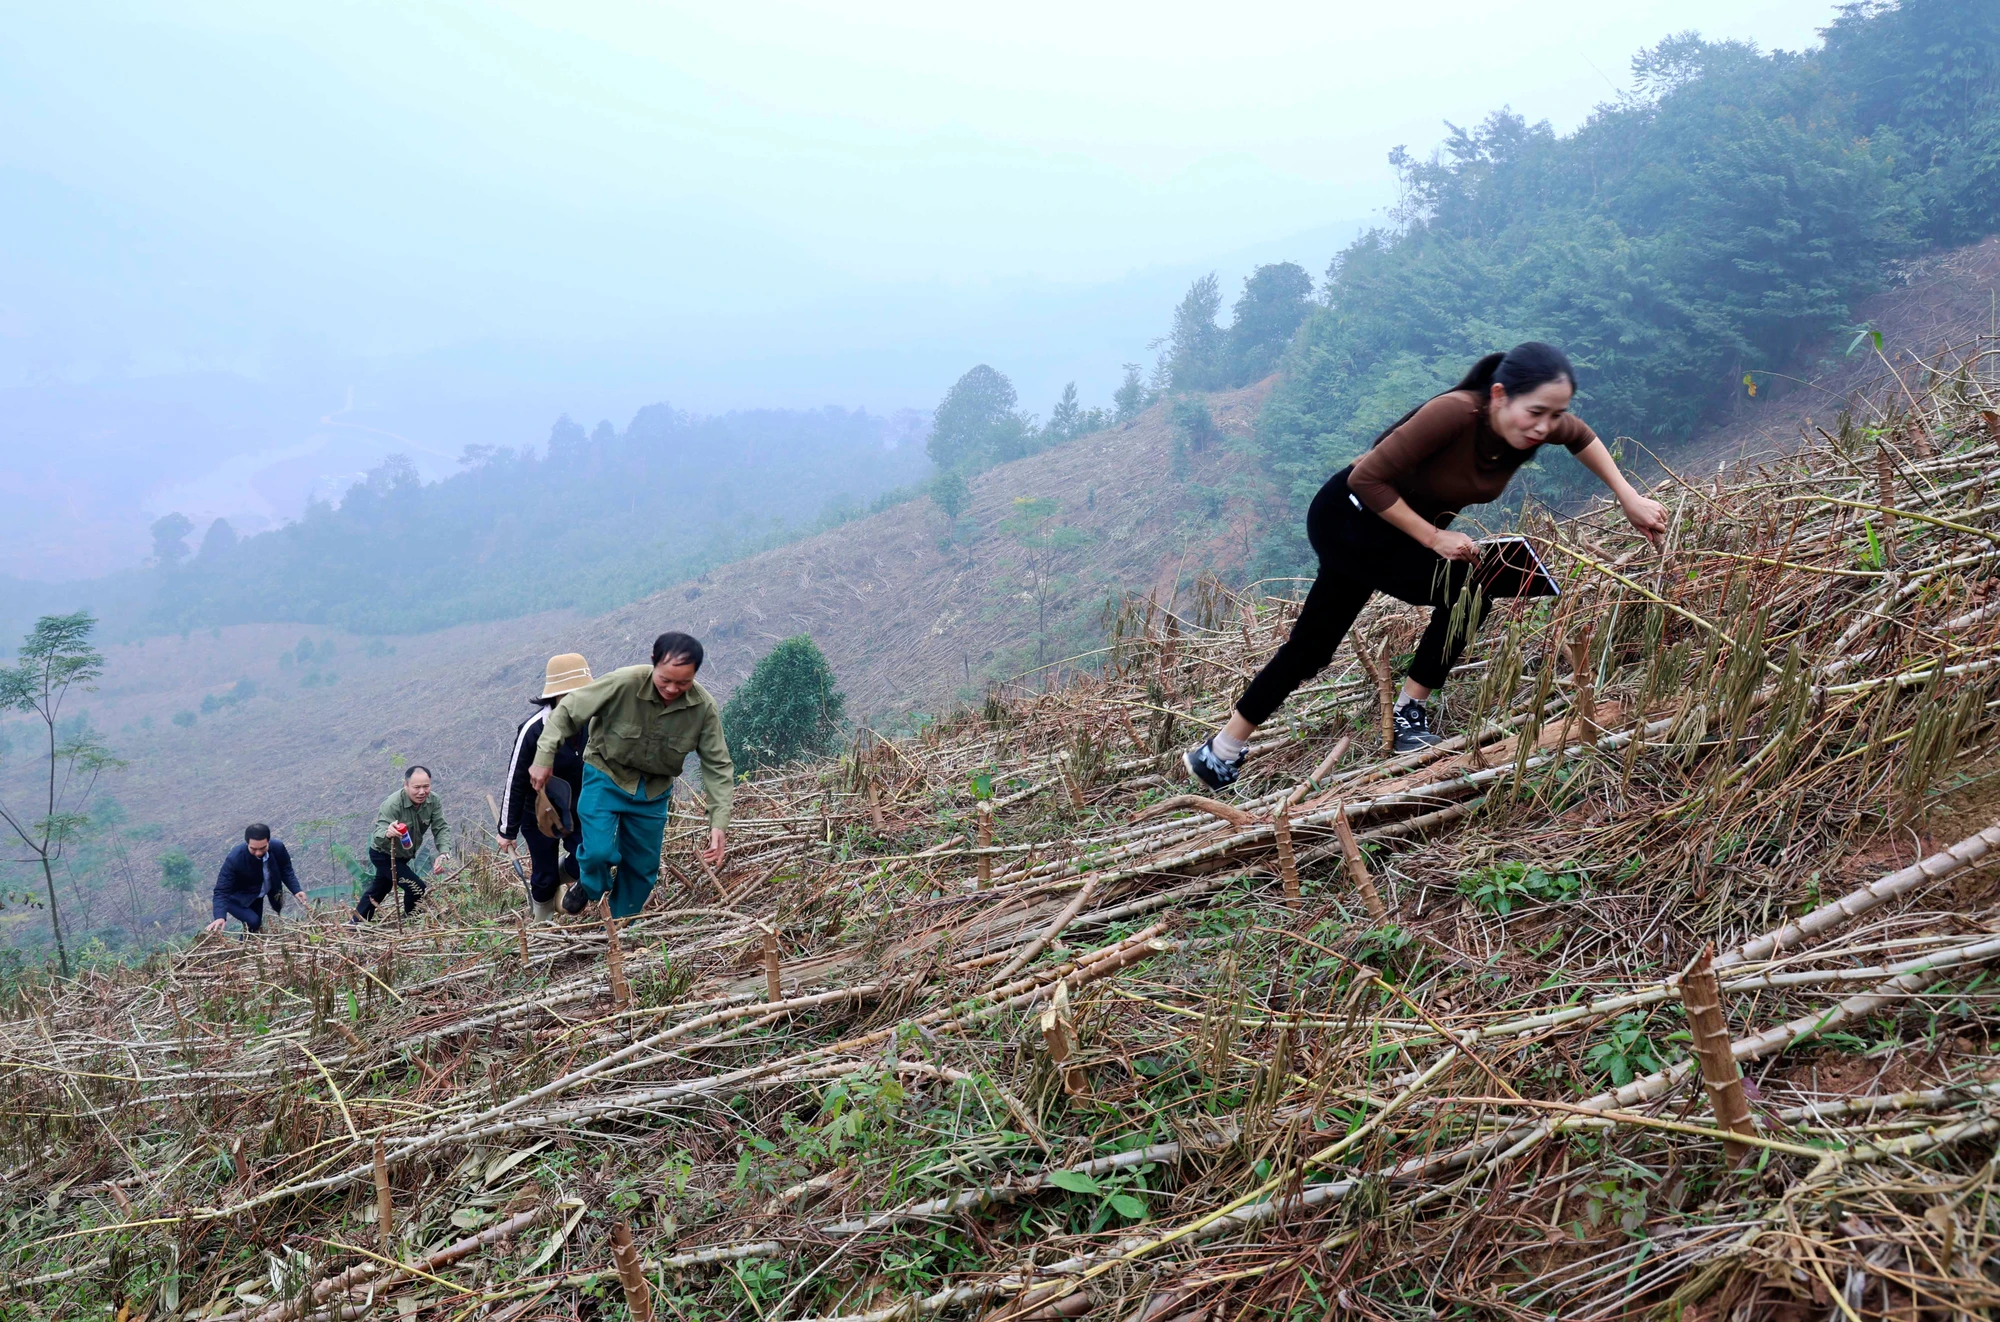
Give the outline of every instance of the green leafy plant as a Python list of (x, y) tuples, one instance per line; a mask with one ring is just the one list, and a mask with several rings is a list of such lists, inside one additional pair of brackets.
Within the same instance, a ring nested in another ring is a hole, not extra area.
[(1087, 1231), (1094, 1233), (1101, 1229), (1114, 1215), (1128, 1222), (1144, 1220), (1149, 1210), (1145, 1197), (1145, 1173), (1151, 1170), (1151, 1166), (1142, 1166), (1132, 1170), (1118, 1171), (1098, 1178), (1075, 1170), (1059, 1170), (1050, 1177), (1050, 1184), (1087, 1200), (1092, 1203)]
[(1623, 1087), (1641, 1073), (1650, 1073), (1661, 1068), (1664, 1062), (1659, 1051), (1646, 1035), (1647, 1015), (1643, 1012), (1630, 1012), (1613, 1021), (1600, 1041), (1593, 1044), (1586, 1053), (1586, 1060), (1594, 1068), (1607, 1075), (1615, 1086)]
[(1577, 864), (1567, 862), (1552, 869), (1531, 866), (1519, 860), (1507, 860), (1459, 878), (1459, 890), (1476, 905), (1503, 916), (1509, 915), (1518, 904), (1528, 901), (1554, 904), (1575, 898), (1582, 890), (1585, 874)]
[(1595, 1229), (1611, 1219), (1628, 1235), (1636, 1236), (1645, 1222), (1647, 1193), (1642, 1184), (1628, 1184), (1616, 1177), (1592, 1184), (1585, 1201), (1584, 1216), (1590, 1228)]

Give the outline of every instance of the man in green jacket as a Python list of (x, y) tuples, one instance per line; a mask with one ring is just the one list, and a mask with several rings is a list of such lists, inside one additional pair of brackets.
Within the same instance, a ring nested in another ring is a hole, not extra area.
[(428, 835), (434, 839), (438, 850), (432, 872), (442, 871), (448, 865), (452, 834), (439, 797), (434, 793), (429, 769), (414, 764), (405, 771), (403, 786), (382, 801), (368, 844), (368, 855), (377, 875), (355, 910), (354, 922), (371, 921), (375, 910), (401, 880), (404, 914), (412, 913), (428, 887), (411, 869), (410, 863)]
[(639, 913), (656, 884), (673, 780), (691, 752), (699, 755), (710, 825), (709, 844), (699, 855), (710, 866), (720, 866), (726, 854), (726, 830), (733, 799), (734, 769), (715, 700), (694, 679), (704, 655), (701, 643), (685, 633), (667, 632), (654, 641), (651, 665), (626, 666), (567, 694), (547, 716), (529, 777), (532, 787), (540, 791), (550, 778), (557, 749), (576, 731), (589, 724), (581, 791), (575, 808), (581, 829), (580, 881), (564, 895), (563, 910), (577, 914), (591, 901), (608, 894), (610, 915), (619, 919)]

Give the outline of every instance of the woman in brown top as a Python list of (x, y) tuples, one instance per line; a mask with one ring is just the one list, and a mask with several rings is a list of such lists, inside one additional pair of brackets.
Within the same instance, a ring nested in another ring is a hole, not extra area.
[(1291, 692), (1326, 665), (1361, 609), (1376, 590), (1434, 610), (1418, 646), (1395, 711), (1396, 753), (1411, 752), (1441, 741), (1430, 728), (1423, 702), (1443, 682), (1478, 623), (1477, 600), (1453, 627), (1454, 606), (1480, 553), (1477, 542), (1448, 526), (1463, 506), (1496, 500), (1519, 468), (1543, 445), (1563, 445), (1614, 493), (1630, 523), (1655, 542), (1667, 526), (1664, 508), (1633, 489), (1592, 429), (1567, 411), (1575, 390), (1575, 371), (1562, 351), (1534, 341), (1481, 359), (1458, 385), (1405, 415), (1354, 464), (1332, 476), (1313, 500), (1307, 516), (1307, 535), (1320, 560), (1320, 570), (1288, 639), (1250, 684), (1224, 728), (1183, 757), (1190, 774), (1214, 790), (1236, 781), (1250, 737)]

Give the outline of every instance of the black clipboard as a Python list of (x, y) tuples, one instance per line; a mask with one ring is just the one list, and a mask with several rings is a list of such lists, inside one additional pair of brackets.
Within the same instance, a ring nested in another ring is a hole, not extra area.
[(1487, 599), (1514, 598), (1560, 597), (1561, 589), (1528, 540), (1518, 536), (1502, 536), (1481, 542), (1482, 555), (1470, 579)]

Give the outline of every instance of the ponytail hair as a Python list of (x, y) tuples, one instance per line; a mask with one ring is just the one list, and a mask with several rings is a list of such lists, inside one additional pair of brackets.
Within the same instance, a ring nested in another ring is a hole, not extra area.
[(1552, 381), (1567, 380), (1572, 390), (1577, 389), (1577, 379), (1572, 363), (1561, 350), (1544, 342), (1530, 341), (1518, 345), (1509, 351), (1489, 353), (1477, 361), (1452, 390), (1470, 391), (1485, 399), (1494, 383), (1500, 384), (1509, 399), (1530, 392)]
[[(1510, 351), (1489, 353), (1475, 362), (1457, 384), (1445, 393), (1472, 392), (1484, 407), (1494, 383), (1500, 384), (1509, 399), (1530, 392), (1554, 380), (1566, 379), (1574, 391), (1578, 386), (1572, 363), (1561, 350), (1545, 342), (1531, 341), (1517, 345)], [(1371, 449), (1415, 416), (1424, 405), (1419, 404), (1386, 428), (1369, 444)]]

